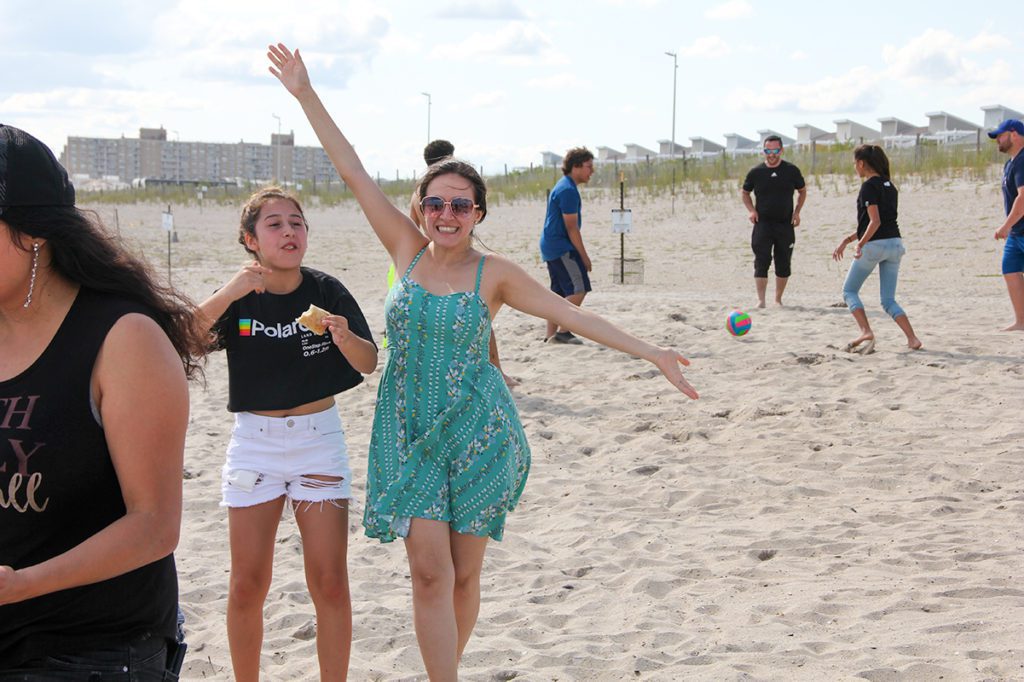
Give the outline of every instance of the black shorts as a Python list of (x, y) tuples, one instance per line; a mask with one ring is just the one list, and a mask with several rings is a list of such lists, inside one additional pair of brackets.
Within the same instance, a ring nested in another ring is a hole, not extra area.
[(591, 285), (588, 274), (579, 253), (574, 250), (561, 255), (558, 259), (547, 261), (547, 265), (551, 283), (550, 287), (553, 292), (564, 298), (576, 294), (585, 293), (591, 291)]
[(775, 276), (787, 279), (791, 274), (791, 260), (793, 249), (795, 245), (795, 229), (792, 224), (784, 223), (771, 223), (759, 222), (754, 225), (751, 240), (751, 245), (754, 255), (754, 277), (761, 278), (767, 278), (769, 267), (773, 260), (775, 264)]

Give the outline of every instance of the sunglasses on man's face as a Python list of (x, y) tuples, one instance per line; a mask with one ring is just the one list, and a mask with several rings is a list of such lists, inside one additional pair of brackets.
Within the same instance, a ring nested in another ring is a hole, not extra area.
[(470, 215), (477, 206), (471, 199), (460, 197), (456, 197), (449, 201), (445, 201), (441, 197), (433, 196), (423, 197), (419, 205), (425, 216), (436, 216), (442, 214), (446, 205), (450, 207), (452, 214), (458, 217), (465, 217)]
[(767, 149), (767, 148), (762, 151), (766, 155), (776, 155), (781, 154), (782, 150), (780, 149)]

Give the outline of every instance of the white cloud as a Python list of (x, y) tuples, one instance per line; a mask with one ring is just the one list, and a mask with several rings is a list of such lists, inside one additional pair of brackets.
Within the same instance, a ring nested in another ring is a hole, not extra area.
[(973, 52), (981, 52), (1003, 48), (1010, 43), (1003, 36), (983, 32), (965, 42), (946, 30), (930, 29), (900, 47), (888, 45), (883, 48), (883, 54), (890, 76), (910, 84), (977, 85), (1001, 82), (1010, 82), (1013, 71), (1005, 62), (997, 61), (986, 67), (966, 56)]
[(507, 98), (505, 91), (492, 91), (486, 92), (478, 93), (469, 99), (468, 106), (471, 109), (476, 109), (493, 108), (505, 102)]
[(554, 50), (553, 43), (544, 32), (532, 24), (517, 22), (505, 26), (497, 32), (474, 33), (458, 44), (437, 46), (430, 53), (433, 58), (444, 59), (496, 58), (507, 62), (520, 63), (554, 62), (565, 60)]
[(728, 107), (735, 111), (762, 111), (799, 112), (807, 113), (871, 111), (882, 100), (877, 75), (865, 67), (857, 67), (840, 76), (830, 76), (809, 84), (775, 83), (765, 83), (759, 91), (744, 89), (734, 90), (727, 98)]
[(731, 46), (723, 39), (717, 35), (711, 35), (698, 38), (690, 45), (682, 48), (678, 51), (685, 56), (710, 58), (711, 59), (723, 57), (729, 55), (732, 51)]
[(517, 5), (510, 0), (478, 0), (474, 1), (462, 0), (456, 0), (437, 10), (435, 16), (446, 19), (495, 20), (520, 20), (527, 19), (528, 15)]
[(802, 50), (796, 50), (789, 55), (791, 60), (796, 61), (803, 61), (807, 59), (809, 55)]
[(574, 75), (570, 73), (558, 73), (550, 76), (539, 78), (534, 78), (527, 81), (526, 86), (544, 90), (556, 90), (589, 86), (589, 81), (580, 80)]
[(732, 20), (744, 18), (752, 16), (754, 12), (753, 6), (745, 0), (731, 0), (715, 5), (704, 12), (705, 18), (716, 20)]

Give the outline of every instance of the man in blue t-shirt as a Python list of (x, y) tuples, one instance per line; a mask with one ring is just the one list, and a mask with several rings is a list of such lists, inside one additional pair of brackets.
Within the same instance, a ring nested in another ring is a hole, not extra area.
[(1003, 331), (1024, 331), (1024, 152), (1024, 123), (1016, 119), (1006, 119), (994, 130), (987, 133), (989, 137), (996, 140), (1000, 152), (1008, 154), (1010, 159), (1005, 163), (1002, 186), (1005, 210), (1008, 217), (994, 235), (996, 239), (1006, 239), (1002, 263), (1002, 271), (1014, 312), (1015, 322)]
[[(582, 225), (581, 200), (578, 186), (589, 181), (594, 171), (593, 155), (586, 147), (577, 147), (569, 150), (564, 157), (562, 166), (563, 178), (558, 181), (549, 195), (544, 226), (540, 242), (541, 255), (547, 265), (551, 282), (551, 290), (578, 306), (582, 305), (586, 293), (592, 290), (589, 277), (592, 265), (583, 243), (580, 230)], [(553, 322), (548, 322), (545, 337), (547, 342), (579, 344), (583, 343), (568, 330), (559, 328)]]

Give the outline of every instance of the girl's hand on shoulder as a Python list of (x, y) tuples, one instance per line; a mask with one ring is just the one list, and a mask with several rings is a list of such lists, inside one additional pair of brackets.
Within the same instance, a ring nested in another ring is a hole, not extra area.
[(304, 92), (312, 89), (308, 73), (298, 49), (293, 53), (282, 43), (268, 46), (267, 55), (272, 65), (268, 69), (294, 97), (298, 97)]
[(699, 395), (693, 387), (683, 376), (680, 365), (690, 366), (689, 360), (673, 349), (667, 348), (662, 348), (652, 361), (658, 368), (672, 386), (692, 399), (698, 399)]
[(261, 294), (265, 292), (264, 274), (272, 272), (272, 270), (263, 266), (257, 261), (253, 261), (240, 269), (228, 283), (225, 287), (231, 294), (235, 301), (254, 291)]

